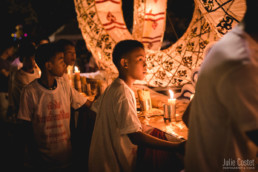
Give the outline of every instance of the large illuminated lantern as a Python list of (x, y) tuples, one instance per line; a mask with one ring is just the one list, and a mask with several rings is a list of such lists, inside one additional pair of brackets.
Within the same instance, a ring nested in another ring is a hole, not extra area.
[(92, 53), (99, 66), (111, 73), (116, 74), (117, 70), (112, 62), (112, 50), (115, 44), (120, 41), (126, 39), (136, 39), (140, 41), (144, 44), (146, 49), (148, 72), (145, 81), (148, 86), (158, 87), (177, 86), (182, 86), (187, 83), (192, 81), (191, 77), (194, 70), (200, 67), (203, 60), (206, 46), (219, 39), (241, 21), (244, 15), (246, 8), (245, 0), (194, 0), (195, 6), (193, 16), (188, 28), (181, 38), (170, 47), (164, 50), (160, 50), (164, 35), (166, 23), (166, 18), (167, 0), (134, 0), (134, 18), (132, 35), (128, 30), (124, 21), (122, 9), (122, 0), (74, 0), (78, 23), (87, 46)]

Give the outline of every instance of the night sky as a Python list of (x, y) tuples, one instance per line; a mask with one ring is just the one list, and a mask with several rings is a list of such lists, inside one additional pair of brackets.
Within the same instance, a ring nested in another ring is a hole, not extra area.
[[(1, 37), (11, 36), (9, 35), (15, 31), (15, 26), (19, 24), (23, 25), (23, 30), (31, 37), (37, 37), (48, 36), (55, 32), (58, 28), (64, 24), (76, 19), (76, 14), (73, 0), (0, 0), (1, 26)], [(194, 7), (193, 3), (194, 4), (193, 0), (168, 0), (167, 15), (171, 20), (178, 36), (179, 37), (184, 33), (187, 27), (191, 20)], [(133, 0), (123, 0), (124, 17), (128, 28), (132, 28), (133, 16)], [(177, 39), (177, 37), (173, 31), (171, 25), (167, 19), (167, 23), (165, 35), (165, 39), (171, 42), (175, 42)]]

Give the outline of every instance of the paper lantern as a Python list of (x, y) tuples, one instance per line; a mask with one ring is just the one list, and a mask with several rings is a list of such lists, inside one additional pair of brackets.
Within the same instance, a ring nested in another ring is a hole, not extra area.
[(188, 28), (181, 38), (174, 44), (170, 47), (164, 50), (160, 50), (161, 44), (163, 39), (166, 21), (166, 10), (167, 0), (134, 0), (134, 22), (132, 34), (127, 30), (123, 17), (122, 8), (122, 0), (74, 0), (78, 23), (87, 46), (92, 53), (99, 67), (103, 68), (115, 76), (117, 74), (117, 70), (112, 62), (112, 51), (116, 43), (125, 39), (136, 39), (140, 41), (145, 45), (147, 61), (148, 73), (144, 81), (147, 85), (155, 87), (182, 86), (191, 81), (191, 75), (193, 70), (200, 67), (203, 60), (203, 56), (206, 46), (211, 43), (218, 40), (238, 23), (242, 20), (246, 9), (245, 0), (194, 0), (195, 6), (193, 16)]

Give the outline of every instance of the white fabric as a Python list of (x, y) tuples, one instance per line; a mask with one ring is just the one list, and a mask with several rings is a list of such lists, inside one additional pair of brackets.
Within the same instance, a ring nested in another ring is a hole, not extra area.
[(19, 113), (18, 112), (19, 107), (20, 99), (21, 92), (24, 86), (25, 86), (37, 78), (41, 77), (40, 76), (39, 71), (36, 69), (34, 69), (34, 73), (30, 73), (23, 71), (25, 70), (20, 69), (19, 70), (15, 72), (13, 77), (12, 79), (12, 83), (10, 93), (10, 105), (14, 111), (15, 114)]
[(19, 57), (15, 58), (11, 64), (11, 66), (17, 68), (18, 70), (22, 68), (23, 64), (19, 59)]
[(79, 108), (86, 102), (86, 98), (80, 94), (80, 93), (73, 89), (71, 87), (67, 82), (65, 82), (63, 77), (57, 79), (57, 88), (53, 90), (49, 90), (40, 85), (36, 79), (28, 85), (24, 87), (21, 96), (20, 107), (18, 115), (18, 119), (26, 120), (32, 122), (33, 129), (35, 140), (36, 140), (41, 157), (45, 162), (43, 162), (52, 167), (60, 167), (64, 166), (69, 165), (72, 156), (71, 151), (70, 128), (70, 110), (71, 106), (75, 109)]
[[(258, 51), (249, 47), (258, 47), (258, 44), (251, 40), (243, 30), (240, 25), (235, 27), (232, 31), (228, 33), (218, 42), (212, 47), (204, 61), (201, 68), (196, 87), (196, 92), (190, 109), (189, 130), (189, 134), (186, 149), (186, 156), (185, 160), (186, 172), (191, 171), (219, 171), (226, 170), (227, 166), (223, 167), (224, 161), (230, 159), (235, 161), (234, 170), (245, 171), (249, 170), (243, 169), (243, 165), (237, 166), (238, 160), (249, 160), (257, 163), (257, 156), (258, 150), (254, 143), (247, 137), (246, 132), (258, 129), (258, 66), (254, 62), (258, 60)], [(254, 167), (252, 164), (247, 167)]]
[(126, 85), (124, 81), (120, 79), (116, 79), (106, 90), (102, 96), (94, 103), (92, 109), (96, 111), (97, 115), (90, 148), (89, 159), (89, 171), (100, 172), (112, 172), (129, 171), (133, 171), (135, 164), (136, 160), (137, 146), (132, 143), (129, 138), (127, 134), (132, 133), (139, 131), (142, 131), (141, 124), (137, 117), (136, 104), (135, 96), (133, 91)]

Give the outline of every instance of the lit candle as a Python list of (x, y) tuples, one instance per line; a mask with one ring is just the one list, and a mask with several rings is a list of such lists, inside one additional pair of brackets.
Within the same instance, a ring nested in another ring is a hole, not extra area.
[(169, 90), (170, 98), (168, 100), (168, 104), (174, 104), (175, 106), (176, 100), (174, 97), (174, 92), (171, 90)]
[(76, 80), (80, 80), (80, 71), (76, 65), (74, 68), (75, 78)]
[(81, 91), (81, 83), (80, 76), (80, 72), (77, 66), (76, 65), (74, 69), (76, 70), (74, 71), (75, 77), (74, 76), (75, 83), (75, 87), (80, 93)]
[(190, 97), (190, 101), (193, 99), (194, 95), (193, 93)]
[(167, 119), (170, 121), (176, 121), (176, 99), (174, 98), (174, 94), (172, 90), (169, 90), (170, 98), (168, 100), (168, 104), (166, 105), (164, 105), (164, 117), (165, 123)]

